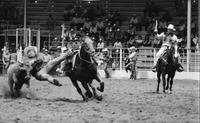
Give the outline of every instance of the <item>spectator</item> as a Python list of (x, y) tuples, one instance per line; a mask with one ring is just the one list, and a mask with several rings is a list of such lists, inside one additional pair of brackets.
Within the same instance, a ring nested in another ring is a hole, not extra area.
[(143, 44), (143, 40), (141, 35), (139, 35), (135, 37), (136, 43), (136, 47), (142, 46)]
[(89, 30), (89, 32), (90, 34), (95, 36), (96, 38), (97, 32), (97, 27), (95, 22), (93, 22)]
[(170, 13), (168, 9), (163, 15), (162, 18), (165, 22), (166, 20), (167, 25), (170, 21), (173, 21), (172, 15)]
[(4, 69), (7, 70), (8, 66), (9, 68), (10, 63), (11, 55), (9, 51), (10, 50), (6, 50), (6, 48), (3, 52), (2, 62), (3, 62)]
[(196, 28), (198, 27), (195, 21), (196, 20), (192, 20), (191, 25), (191, 33), (195, 35), (196, 34), (198, 29)]
[(138, 30), (138, 22), (139, 24), (138, 16), (135, 14), (133, 14), (130, 20), (129, 24), (133, 26), (132, 27), (135, 29), (133, 30)]
[(194, 46), (197, 50), (199, 48), (199, 44), (200, 42), (199, 41), (198, 34), (195, 34), (192, 39), (192, 44), (194, 44)]
[(184, 20), (182, 20), (179, 22), (178, 29), (178, 30), (180, 37), (185, 37), (186, 35), (186, 24)]
[(121, 16), (119, 12), (120, 11), (115, 11), (113, 15), (113, 16), (112, 20), (113, 18), (112, 22), (117, 24), (117, 25), (121, 26), (122, 20), (121, 21)]
[(49, 13), (47, 21), (48, 29), (51, 31), (49, 32), (54, 32), (55, 26), (56, 24), (54, 19), (51, 13), (50, 15)]
[(102, 38), (100, 38), (98, 43), (97, 46), (97, 50), (101, 52), (101, 50), (105, 48), (105, 44)]
[(112, 28), (112, 25), (111, 27), (109, 22), (108, 25), (105, 30), (106, 37), (107, 43), (108, 46), (110, 44), (108, 43), (113, 43), (114, 36), (114, 32)]
[(122, 45), (120, 41), (119, 40), (115, 40), (117, 41), (114, 43), (114, 48), (117, 49), (116, 52), (120, 52), (118, 50), (122, 48)]
[(43, 58), (44, 64), (47, 64), (51, 59), (51, 54), (50, 56), (47, 49), (45, 49), (43, 54)]
[(167, 28), (167, 22), (163, 19), (161, 18), (159, 22), (158, 27), (159, 32), (166, 32), (167, 31), (166, 26)]
[(122, 33), (120, 29), (121, 28), (117, 28), (117, 30), (115, 32), (114, 36), (114, 40), (117, 40), (122, 41), (123, 37)]
[(70, 6), (66, 7), (64, 11), (64, 15), (63, 16), (65, 21), (69, 21), (70, 20), (70, 16), (71, 16), (70, 12), (68, 8), (70, 8), (68, 7)]
[[(146, 1), (144, 9), (144, 17), (147, 17), (145, 16), (149, 15), (147, 16), (151, 15), (152, 10), (151, 9), (149, 1)], [(151, 17), (152, 16), (150, 16), (150, 17)]]
[(77, 12), (74, 17), (72, 19), (70, 26), (72, 29), (74, 26), (78, 26), (80, 17), (79, 18)]
[(92, 24), (89, 20), (89, 18), (86, 18), (86, 20), (83, 26), (83, 28), (85, 31), (89, 31), (90, 28)]
[(77, 34), (74, 28), (71, 28), (71, 30), (69, 34), (69, 40), (74, 40), (74, 38), (75, 38)]
[(146, 34), (148, 35), (145, 35), (145, 38), (143, 42), (143, 45), (148, 47), (151, 46), (150, 34)]
[(127, 43), (127, 45), (128, 47), (135, 46), (136, 42), (134, 36), (130, 37), (130, 38)]
[(104, 27), (104, 21), (103, 23), (102, 18), (98, 18), (96, 25), (98, 31), (99, 30), (101, 33), (102, 34)]

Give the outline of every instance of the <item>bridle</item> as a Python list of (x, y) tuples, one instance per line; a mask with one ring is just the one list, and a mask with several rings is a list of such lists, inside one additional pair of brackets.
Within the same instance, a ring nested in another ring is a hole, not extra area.
[[(94, 62), (91, 57), (90, 55), (90, 60), (85, 59), (81, 57), (81, 51), (80, 49), (78, 53), (80, 60), (81, 60), (89, 64), (93, 64)], [(82, 47), (81, 46), (81, 48), (82, 48)], [(85, 52), (86, 52), (86, 51), (85, 50)]]
[(92, 59), (91, 58), (90, 56), (90, 61), (85, 59), (81, 57), (80, 52), (79, 50), (78, 54), (80, 59), (81, 60), (87, 63), (92, 64), (94, 63)]

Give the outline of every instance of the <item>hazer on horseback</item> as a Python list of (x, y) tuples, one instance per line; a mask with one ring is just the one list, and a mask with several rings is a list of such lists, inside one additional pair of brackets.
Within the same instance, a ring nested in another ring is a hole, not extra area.
[[(178, 58), (178, 47), (177, 43), (181, 42), (182, 40), (183, 39), (178, 39), (176, 35), (173, 33), (177, 30), (173, 27), (175, 26), (171, 24), (169, 24), (167, 28), (167, 32), (166, 33), (162, 32), (163, 33), (159, 34), (157, 32), (157, 29), (153, 30), (158, 34), (156, 34), (156, 38), (160, 40), (162, 40), (162, 45), (160, 49), (159, 50), (156, 55), (156, 59), (154, 63), (154, 65), (152, 69), (153, 72), (156, 72), (157, 71), (157, 67), (158, 59), (162, 58), (164, 57), (162, 57), (164, 53), (165, 53), (167, 49), (170, 49), (173, 45), (175, 48), (175, 55), (177, 56), (174, 56)], [(177, 71), (181, 72), (185, 70), (183, 69), (182, 65), (179, 62), (179, 60), (177, 60), (177, 67), (176, 65)], [(165, 59), (163, 60), (167, 62)]]
[[(64, 70), (66, 74), (71, 80), (73, 84), (77, 90), (80, 95), (82, 96), (83, 100), (87, 101), (87, 99), (92, 97), (94, 96), (97, 100), (101, 100), (102, 98), (102, 96), (98, 96), (95, 88), (92, 82), (94, 79), (98, 81), (100, 85), (100, 87), (97, 87), (97, 91), (98, 90), (101, 92), (105, 91), (104, 90), (104, 81), (103, 83), (100, 79), (100, 76), (97, 70), (97, 64), (94, 58), (95, 52), (94, 43), (92, 39), (87, 36), (86, 36), (82, 38), (83, 42), (79, 51), (75, 53), (72, 59), (72, 63), (68, 62), (66, 62), (65, 68)], [(80, 81), (86, 92), (87, 93), (83, 94), (81, 89), (79, 86), (77, 81)], [(89, 86), (92, 88), (93, 93), (90, 91)]]
[(137, 48), (136, 48), (133, 46), (128, 49), (129, 53), (129, 54), (125, 59), (125, 69), (127, 73), (129, 69), (130, 72), (131, 71), (130, 79), (135, 79), (136, 81), (136, 68), (137, 54)]
[[(167, 89), (167, 92), (171, 94), (172, 93), (172, 89), (173, 81), (177, 68), (178, 67), (176, 67), (178, 63), (177, 61), (178, 59), (175, 54), (176, 54), (176, 53), (175, 49), (176, 50), (174, 46), (173, 45), (170, 49), (166, 49), (166, 50), (163, 55), (161, 59), (158, 59), (157, 68), (157, 87), (156, 92), (159, 92), (159, 86), (161, 79), (160, 77), (162, 76), (163, 86), (163, 92), (165, 93)], [(167, 84), (166, 81), (166, 75), (168, 75), (167, 78)]]

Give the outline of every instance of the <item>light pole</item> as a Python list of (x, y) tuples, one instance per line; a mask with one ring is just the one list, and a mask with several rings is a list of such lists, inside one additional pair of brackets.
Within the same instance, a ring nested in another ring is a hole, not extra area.
[(190, 64), (190, 54), (191, 48), (190, 50), (191, 46), (191, 0), (188, 0), (187, 3), (187, 72), (189, 72)]
[(199, 39), (198, 37), (199, 42), (198, 46), (199, 46), (198, 48), (200, 49), (200, 5), (200, 1), (196, 1), (198, 2), (198, 35)]
[(26, 47), (27, 43), (27, 35), (26, 28), (27, 24), (26, 26), (27, 21), (26, 12), (27, 4), (27, 0), (24, 0), (24, 43)]

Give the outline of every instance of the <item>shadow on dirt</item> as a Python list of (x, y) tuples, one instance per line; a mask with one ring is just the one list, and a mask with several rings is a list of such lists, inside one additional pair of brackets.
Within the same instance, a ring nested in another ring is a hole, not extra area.
[(47, 101), (52, 102), (57, 102), (61, 101), (62, 102), (75, 103), (84, 103), (87, 101), (79, 100), (72, 99), (64, 98), (56, 98), (52, 99), (42, 98), (36, 98), (35, 100)]
[(144, 92), (144, 94), (162, 94), (164, 93), (153, 91), (149, 91), (151, 92)]

